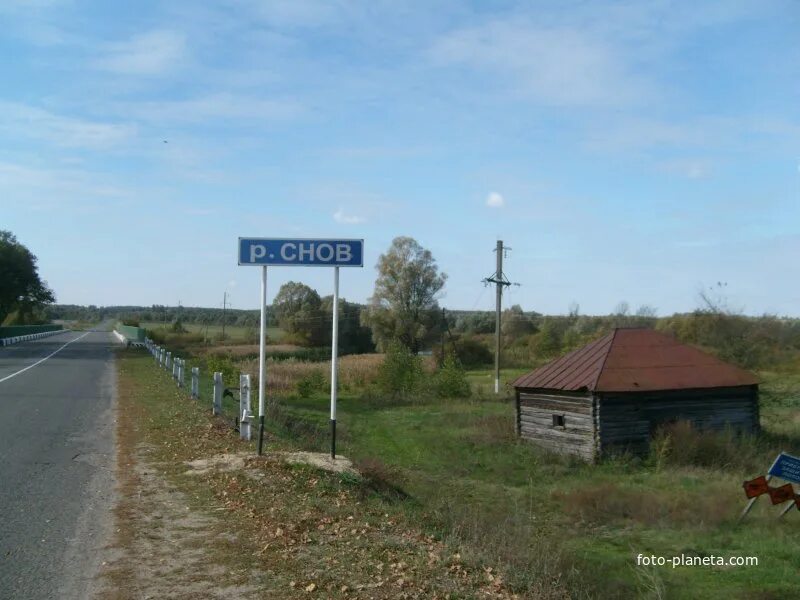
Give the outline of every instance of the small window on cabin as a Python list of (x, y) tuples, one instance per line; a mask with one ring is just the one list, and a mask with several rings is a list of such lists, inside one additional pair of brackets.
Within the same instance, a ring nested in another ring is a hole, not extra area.
[(561, 428), (565, 427), (565, 416), (563, 415), (558, 415), (554, 414), (553, 416), (552, 414), (553, 423), (553, 427), (561, 427)]

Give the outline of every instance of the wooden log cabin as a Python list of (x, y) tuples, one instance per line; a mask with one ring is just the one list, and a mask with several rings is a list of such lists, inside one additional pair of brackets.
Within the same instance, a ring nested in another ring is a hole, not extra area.
[(517, 432), (519, 436), (556, 452), (576, 455), (588, 461), (594, 461), (610, 452), (625, 450), (641, 453), (648, 451), (651, 437), (658, 425), (687, 420), (699, 429), (721, 429), (727, 427), (743, 432), (755, 432), (759, 429), (758, 380), (754, 375), (695, 348), (678, 342), (671, 336), (649, 329), (620, 329), (520, 377), (512, 384), (516, 393)]

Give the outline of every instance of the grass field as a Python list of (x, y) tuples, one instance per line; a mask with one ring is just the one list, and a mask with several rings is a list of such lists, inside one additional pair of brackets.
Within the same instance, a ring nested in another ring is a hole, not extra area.
[[(261, 598), (334, 598), (450, 600), (473, 598), (511, 600), (513, 596), (494, 567), (470, 565), (459, 546), (426, 534), (404, 496), (387, 486), (379, 471), (371, 470), (364, 479), (352, 474), (336, 475), (301, 465), (287, 465), (277, 460), (254, 460), (254, 443), (240, 441), (227, 422), (210, 416), (210, 401), (204, 384), (201, 401), (190, 400), (142, 350), (119, 350), (118, 375), (120, 393), (122, 474), (130, 474), (129, 456), (146, 448), (147, 470), (156, 469), (185, 499), (178, 509), (183, 512), (209, 513), (222, 522), (208, 530), (204, 547), (212, 560), (207, 570), (179, 573), (187, 584), (215, 577), (224, 587), (257, 581)], [(165, 527), (153, 517), (132, 522), (127, 506), (141, 498), (141, 489), (131, 484), (118, 515), (118, 543), (125, 548), (137, 539), (162, 540)], [(187, 461), (215, 457), (243, 451), (253, 460), (245, 468), (193, 476), (187, 473)], [(130, 598), (131, 566), (123, 559), (109, 574), (118, 598)], [(280, 449), (297, 450), (297, 437), (281, 436), (272, 419), (266, 449), (271, 457)], [(193, 552), (169, 539), (158, 550), (177, 553), (174, 562)], [(166, 581), (180, 597), (194, 597), (188, 588), (177, 590), (176, 581)], [(175, 576), (176, 569), (158, 569), (158, 577)]]
[[(228, 325), (225, 328), (225, 341), (235, 343), (248, 343), (257, 342), (258, 338), (258, 328)], [(217, 340), (221, 339), (222, 331), (222, 325), (207, 325), (188, 323), (183, 325), (185, 329), (191, 333), (197, 333), (202, 334), (213, 340)], [(267, 336), (272, 341), (279, 341), (283, 336), (283, 330), (277, 327), (267, 327)], [(139, 325), (147, 329), (158, 329), (164, 327), (164, 323), (160, 322), (144, 322)]]
[[(411, 499), (406, 508), (442, 536), (452, 536), (473, 549), (473, 561), (504, 565), (511, 588), (533, 596), (544, 577), (568, 588), (571, 595), (608, 598), (765, 598), (791, 596), (800, 584), (796, 563), (800, 545), (796, 530), (800, 516), (794, 510), (782, 521), (776, 520), (778, 509), (762, 498), (743, 525), (735, 521), (745, 502), (741, 482), (765, 472), (777, 451), (800, 449), (800, 376), (766, 372), (762, 395), (762, 418), (766, 434), (760, 442), (747, 441), (727, 451), (742, 458), (708, 466), (660, 464), (627, 456), (593, 465), (546, 453), (515, 438), (513, 402), (509, 399), (425, 400), (397, 405), (367, 401), (359, 394), (344, 394), (339, 401), (340, 451), (359, 460), (379, 462)], [(699, 567), (637, 566), (636, 558), (639, 553), (651, 556), (755, 556), (759, 566)], [(325, 432), (328, 398), (322, 393), (310, 399), (286, 400), (285, 412)], [(486, 391), (492, 382), (491, 371), (469, 373), (472, 384)], [(305, 444), (324, 449), (326, 435), (306, 436)], [(503, 372), (503, 381), (512, 380), (519, 372)]]
[[(776, 520), (778, 509), (763, 498), (742, 525), (735, 521), (745, 502), (741, 481), (763, 474), (778, 451), (800, 452), (800, 375), (796, 372), (761, 373), (761, 417), (764, 433), (758, 439), (714, 437), (673, 441), (683, 453), (694, 444), (712, 458), (702, 461), (655, 456), (645, 458), (621, 457), (590, 465), (543, 451), (515, 437), (513, 400), (507, 395), (498, 400), (493, 394), (493, 372), (488, 369), (467, 372), (474, 393), (471, 399), (410, 398), (400, 402), (385, 400), (360, 376), (340, 388), (338, 451), (358, 461), (389, 489), (402, 490), (395, 504), (411, 521), (421, 523), (438, 538), (462, 547), (463, 560), (477, 570), (488, 564), (498, 566), (511, 589), (527, 597), (559, 597), (566, 589), (570, 597), (633, 598), (789, 598), (800, 584), (795, 558), (800, 554), (800, 538), (794, 534), (799, 516), (794, 510), (781, 521)], [(326, 364), (295, 362), (280, 367), (281, 385), (271, 388), (268, 422), (270, 445), (325, 451), (328, 443), (328, 395), (323, 384), (304, 399), (297, 395), (290, 379), (306, 377), (311, 369), (326, 373)], [(637, 566), (638, 554), (668, 557), (756, 556), (758, 566), (699, 567)], [(501, 380), (504, 386), (525, 371), (503, 370)], [(232, 399), (226, 399), (226, 413), (231, 420), (236, 410)], [(204, 374), (203, 395), (210, 394), (210, 379)]]

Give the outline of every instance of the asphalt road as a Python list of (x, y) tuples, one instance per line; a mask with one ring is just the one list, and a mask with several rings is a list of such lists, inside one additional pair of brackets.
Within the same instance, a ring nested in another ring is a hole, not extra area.
[(115, 343), (109, 331), (69, 332), (0, 349), (0, 599), (87, 598), (96, 586), (95, 576), (103, 557), (103, 548), (110, 541), (115, 480), (114, 429), (115, 379), (112, 350)]

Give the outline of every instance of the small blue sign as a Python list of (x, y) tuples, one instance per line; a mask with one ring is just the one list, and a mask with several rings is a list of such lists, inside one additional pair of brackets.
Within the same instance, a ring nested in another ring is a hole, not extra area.
[(302, 239), (264, 238), (239, 238), (239, 265), (274, 266), (312, 266), (345, 267), (363, 267), (363, 240)]
[(800, 458), (785, 453), (781, 453), (767, 472), (771, 475), (795, 483), (800, 483)]

